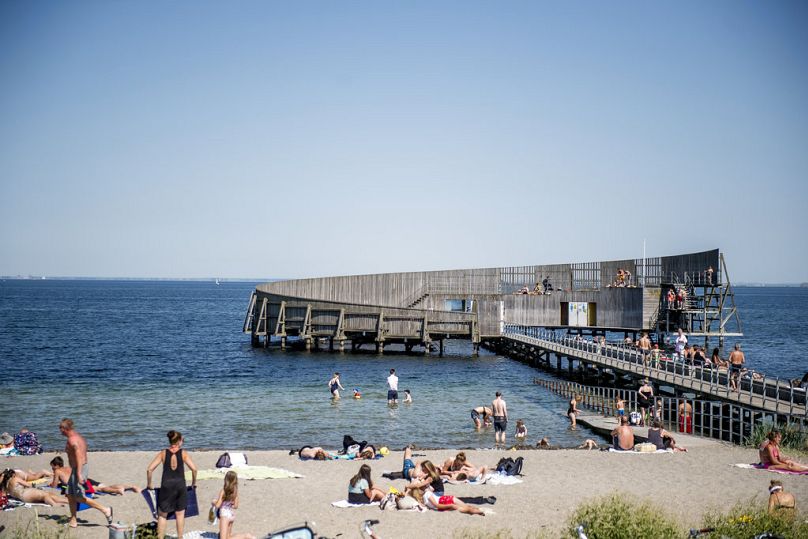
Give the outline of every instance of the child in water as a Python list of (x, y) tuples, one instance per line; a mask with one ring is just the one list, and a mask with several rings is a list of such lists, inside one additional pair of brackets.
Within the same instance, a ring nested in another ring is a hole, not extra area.
[(257, 539), (252, 534), (243, 533), (232, 535), (232, 529), (239, 503), (238, 486), (238, 480), (236, 472), (230, 470), (226, 475), (224, 481), (224, 485), (213, 505), (218, 509), (219, 521), (219, 539)]
[(412, 403), (412, 398), (411, 393), (409, 389), (405, 389), (405, 397), (403, 401), (403, 403)]
[(358, 388), (354, 388), (353, 393), (353, 398), (356, 399), (361, 399), (361, 394)]
[(516, 423), (516, 430), (515, 437), (518, 443), (522, 444), (525, 440), (527, 435), (527, 429), (525, 424), (523, 420), (519, 419)]

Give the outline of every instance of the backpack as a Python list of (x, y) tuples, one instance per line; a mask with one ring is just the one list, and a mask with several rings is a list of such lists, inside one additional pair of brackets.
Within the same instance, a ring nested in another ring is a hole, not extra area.
[(523, 462), (523, 457), (518, 457), (515, 459), (509, 457), (507, 458), (503, 458), (497, 463), (496, 471), (503, 474), (511, 476), (517, 475), (521, 475), (521, 473)]

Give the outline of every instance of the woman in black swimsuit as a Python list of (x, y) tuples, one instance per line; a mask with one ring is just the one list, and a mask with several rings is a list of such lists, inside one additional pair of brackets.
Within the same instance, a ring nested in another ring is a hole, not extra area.
[(164, 537), (168, 513), (175, 513), (178, 537), (183, 537), (184, 518), (187, 505), (187, 490), (183, 467), (187, 465), (192, 471), (192, 488), (196, 488), (197, 469), (190, 457), (182, 448), (183, 438), (179, 432), (171, 430), (167, 434), (170, 445), (169, 449), (161, 450), (147, 467), (147, 489), (152, 491), (152, 473), (157, 466), (162, 463), (163, 469), (161, 483), (157, 498), (158, 519), (157, 536)]
[(651, 407), (651, 400), (653, 397), (653, 388), (649, 385), (649, 381), (645, 379), (642, 386), (639, 388), (638, 395), (638, 403), (641, 413), (641, 425), (645, 427), (647, 414)]
[(567, 411), (567, 415), (570, 419), (571, 425), (570, 429), (575, 431), (576, 427), (576, 416), (579, 411), (577, 408), (577, 404), (581, 399), (581, 395), (576, 395), (569, 401), (569, 406)]

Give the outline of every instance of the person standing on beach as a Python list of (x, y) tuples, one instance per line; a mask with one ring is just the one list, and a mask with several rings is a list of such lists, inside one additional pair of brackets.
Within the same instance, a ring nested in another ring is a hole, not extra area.
[(113, 513), (112, 507), (106, 507), (85, 495), (85, 482), (88, 478), (89, 472), (87, 457), (87, 444), (85, 439), (75, 430), (73, 420), (65, 417), (59, 424), (60, 433), (67, 438), (65, 449), (71, 469), (71, 473), (68, 480), (66, 493), (70, 509), (69, 528), (78, 528), (77, 516), (78, 502), (83, 503), (105, 514), (108, 526), (112, 523)]
[(182, 448), (183, 442), (182, 436), (179, 432), (172, 430), (167, 433), (170, 446), (157, 454), (147, 468), (147, 490), (152, 490), (152, 473), (157, 466), (162, 463), (163, 470), (157, 505), (158, 522), (157, 527), (157, 537), (164, 537), (168, 514), (175, 513), (178, 537), (183, 537), (184, 519), (187, 502), (187, 490), (184, 469), (186, 464), (192, 471), (192, 488), (196, 488), (197, 469), (190, 457)]
[(502, 397), (502, 393), (498, 391), (496, 393), (496, 397), (492, 403), (492, 409), (494, 418), (495, 440), (497, 446), (500, 444), (504, 445), (505, 443), (508, 416), (506, 403)]
[(745, 356), (741, 349), (740, 343), (736, 343), (733, 350), (730, 354), (729, 358), (730, 368), (730, 382), (733, 390), (740, 392), (741, 385), (740, 382), (740, 375), (745, 362)]
[(329, 380), (328, 385), (333, 399), (340, 399), (339, 390), (344, 390), (344, 386), (341, 386), (340, 379), (340, 372), (335, 372), (332, 378)]
[(396, 372), (394, 368), (390, 368), (390, 374), (387, 379), (388, 393), (387, 397), (388, 401), (388, 404), (397, 404), (398, 400), (398, 377), (396, 376)]

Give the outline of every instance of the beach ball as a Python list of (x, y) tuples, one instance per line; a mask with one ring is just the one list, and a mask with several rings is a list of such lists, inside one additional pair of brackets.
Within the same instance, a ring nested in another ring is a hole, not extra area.
[(380, 452), (381, 455), (386, 456), (389, 454), (389, 449), (385, 446), (386, 447), (382, 447), (379, 452)]

